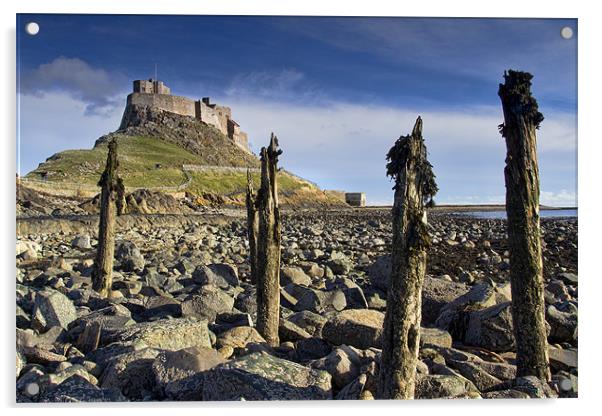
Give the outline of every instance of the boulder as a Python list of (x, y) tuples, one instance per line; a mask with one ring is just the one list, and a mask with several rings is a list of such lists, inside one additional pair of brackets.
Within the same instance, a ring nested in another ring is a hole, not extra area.
[(334, 345), (350, 345), (362, 349), (380, 346), (384, 319), (384, 314), (377, 311), (366, 309), (350, 309), (336, 313), (327, 321), (322, 330), (322, 335), (325, 340)]
[(207, 266), (202, 265), (197, 267), (192, 274), (192, 277), (195, 283), (202, 285), (213, 285), (222, 288), (226, 288), (229, 286), (239, 286), (240, 282), (238, 277), (238, 273), (236, 268), (229, 264), (211, 264)]
[(69, 336), (73, 339), (77, 339), (87, 326), (90, 326), (95, 323), (101, 326), (100, 344), (103, 344), (103, 339), (112, 334), (122, 330), (124, 328), (135, 324), (136, 322), (132, 320), (130, 311), (126, 307), (116, 304), (92, 312), (81, 317), (73, 321), (69, 326)]
[(220, 365), (208, 371), (203, 386), (203, 400), (208, 401), (239, 400), (323, 400), (332, 398), (331, 378), (328, 373), (308, 368), (301, 365), (260, 352), (247, 355)]
[(546, 310), (546, 320), (550, 327), (550, 331), (549, 338), (550, 342), (573, 342), (577, 340), (577, 331), (578, 325), (577, 313), (573, 312), (566, 312), (558, 309), (553, 305), (549, 305)]
[(309, 338), (300, 340), (295, 343), (295, 348), (294, 353), (297, 361), (302, 362), (318, 359), (322, 358), (326, 356), (332, 351), (332, 347), (327, 342), (320, 338), (313, 337)]
[(338, 391), (356, 379), (359, 375), (362, 362), (360, 351), (346, 345), (342, 345), (334, 350), (325, 357), (311, 362), (310, 367), (315, 369), (327, 371), (332, 377), (332, 384)]
[(115, 254), (115, 258), (119, 261), (121, 265), (121, 269), (128, 272), (140, 272), (144, 269), (145, 265), (145, 260), (139, 249), (133, 242), (129, 241), (123, 241), (117, 244)]
[(483, 391), (491, 389), (498, 385), (503, 381), (493, 376), (486, 371), (479, 365), (471, 362), (448, 360), (446, 364), (459, 372), (463, 376), (472, 382), (476, 386), (478, 390)]
[[(332, 315), (322, 329), (322, 335), (324, 339), (334, 345), (340, 345), (347, 344), (362, 349), (366, 349), (372, 347), (381, 348), (382, 343), (381, 339), (382, 335), (385, 315), (381, 312), (367, 309), (349, 309)], [(434, 328), (421, 328), (421, 345), (435, 345), (445, 347), (450, 347), (453, 342), (449, 333), (440, 329)]]
[(311, 335), (317, 337), (321, 337), (322, 329), (328, 319), (316, 313), (309, 311), (302, 311), (291, 314), (287, 319), (291, 322), (302, 328), (306, 331)]
[[(144, 311), (139, 316), (143, 321), (168, 318), (179, 317), (183, 316), (182, 310), (182, 306), (180, 302), (170, 296), (152, 296), (144, 298), (143, 303)], [(194, 315), (184, 315), (187, 316), (196, 316)]]
[(74, 248), (87, 250), (92, 248), (91, 244), (91, 240), (89, 235), (79, 235), (74, 238), (71, 242), (71, 247)]
[(299, 285), (310, 286), (312, 282), (311, 278), (299, 267), (283, 267), (280, 272), (280, 282), (281, 286), (285, 286), (291, 283), (297, 284)]
[(42, 332), (49, 329), (54, 326), (58, 326), (66, 329), (71, 322), (77, 319), (77, 313), (74, 305), (66, 296), (59, 292), (51, 289), (45, 289), (36, 293), (34, 307), (32, 315), (32, 324), (34, 328)]
[(342, 311), (347, 305), (344, 293), (340, 290), (326, 291), (319, 290), (292, 283), (283, 288), (281, 293), (288, 303), (283, 305), (297, 312), (307, 310), (317, 313), (322, 313), (332, 311)]
[(528, 394), (532, 398), (556, 398), (557, 395), (548, 384), (540, 380), (535, 376), (527, 376), (521, 377), (515, 379), (513, 383), (513, 389)]
[(202, 347), (191, 347), (176, 351), (163, 351), (158, 354), (152, 365), (152, 369), (155, 379), (156, 387), (162, 397), (172, 400), (199, 400), (202, 393), (202, 386), (203, 372), (217, 366), (225, 361), (219, 353), (213, 349)]
[(211, 344), (207, 321), (190, 318), (179, 318), (175, 319), (164, 319), (151, 322), (139, 323), (126, 328), (111, 337), (107, 342), (116, 341), (123, 343), (129, 342), (143, 346), (174, 351), (189, 347), (197, 346), (210, 348)]
[(441, 312), (441, 309), (452, 301), (468, 292), (469, 287), (462, 283), (448, 281), (443, 279), (425, 276), (422, 292), (422, 306), (421, 310), (422, 316), (421, 326), (433, 326)]
[(91, 383), (85, 378), (77, 374), (68, 378), (54, 388), (46, 392), (39, 398), (39, 402), (87, 403), (96, 402), (122, 402), (128, 400), (116, 389), (107, 389), (101, 388)]
[(205, 318), (210, 322), (214, 322), (218, 314), (231, 312), (234, 306), (234, 299), (229, 295), (218, 287), (211, 285), (202, 286), (200, 293), (192, 295), (181, 304), (182, 316), (187, 317)]
[(475, 386), (469, 381), (462, 377), (450, 375), (431, 375), (417, 374), (416, 379), (415, 399), (422, 399), (452, 398), (461, 397), (479, 397), (479, 393)]
[(513, 351), (515, 347), (515, 342), (512, 324), (511, 305), (510, 301), (484, 309), (470, 313), (464, 340), (466, 344), (483, 348), (490, 351), (500, 352)]
[(117, 356), (108, 363), (101, 377), (101, 388), (111, 388), (119, 390), (123, 395), (132, 400), (141, 400), (152, 397), (155, 381), (152, 365), (159, 352), (156, 348), (146, 348), (141, 350), (135, 351)]
[(466, 293), (458, 297), (446, 305), (441, 309), (440, 314), (435, 323), (436, 327), (449, 331), (455, 339), (462, 339), (465, 328), (464, 325), (466, 318), (469, 313), (483, 309), (492, 306), (496, 304), (496, 295), (495, 288), (491, 285), (487, 283), (482, 283), (474, 286)]
[(217, 345), (220, 347), (229, 346), (233, 348), (245, 348), (249, 343), (262, 344), (266, 343), (265, 339), (259, 334), (255, 328), (242, 326), (232, 328), (220, 334), (217, 341)]
[(75, 364), (60, 371), (50, 374), (46, 374), (40, 377), (35, 383), (39, 386), (40, 394), (42, 395), (50, 391), (72, 376), (77, 375), (83, 378), (92, 384), (96, 385), (98, 381), (95, 377), (88, 373), (84, 366), (77, 364)]
[(291, 322), (285, 319), (280, 319), (279, 322), (279, 330), (278, 328), (280, 343), (288, 341), (294, 342), (302, 339), (306, 339), (312, 336), (302, 328)]
[(560, 371), (567, 371), (578, 368), (578, 353), (576, 349), (562, 349), (549, 346), (548, 349), (550, 364), (553, 370)]

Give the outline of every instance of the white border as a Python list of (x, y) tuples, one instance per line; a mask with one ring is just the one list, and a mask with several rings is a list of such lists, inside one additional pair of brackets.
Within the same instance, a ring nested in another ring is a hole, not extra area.
[[(576, 400), (483, 402), (443, 401), (404, 403), (361, 402), (341, 403), (285, 403), (185, 404), (144, 404), (124, 406), (131, 412), (142, 412), (149, 415), (163, 415), (173, 408), (177, 413), (188, 412), (202, 415), (211, 412), (227, 413), (304, 415), (321, 412), (355, 414), (416, 412), (443, 413), (447, 416), (486, 412), (491, 415), (521, 412), (554, 414), (576, 414), (593, 409), (599, 399), (600, 367), (600, 312), (598, 308), (602, 276), (600, 264), (600, 223), (596, 212), (600, 206), (600, 126), (600, 77), (602, 73), (599, 49), (602, 21), (594, 2), (509, 0), (492, 2), (462, 0), (397, 2), (380, 0), (354, 1), (210, 0), (200, 1), (172, 0), (159, 2), (134, 0), (73, 1), (30, 1), (8, 2), (4, 0), (0, 16), (3, 32), (2, 74), (1, 127), (4, 133), (1, 140), (4, 160), (2, 182), (2, 249), (4, 272), (2, 276), (4, 303), (2, 358), (2, 404), (10, 408), (14, 398), (14, 260), (15, 210), (14, 201), (15, 171), (15, 13), (42, 13), (192, 14), (388, 16), (497, 17), (551, 17), (578, 18), (579, 56), (579, 218), (581, 225), (579, 233), (579, 266), (581, 278), (580, 320), (580, 398)], [(105, 414), (124, 407), (119, 405), (106, 407), (56, 406), (17, 408), (13, 405), (7, 412), (29, 414)]]

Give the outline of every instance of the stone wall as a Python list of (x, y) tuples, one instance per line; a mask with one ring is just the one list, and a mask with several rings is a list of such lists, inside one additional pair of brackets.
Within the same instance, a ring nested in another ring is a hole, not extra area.
[[(178, 114), (188, 116), (195, 117), (195, 102), (192, 100), (184, 97), (162, 94), (132, 93), (127, 98), (127, 105), (135, 105), (152, 107)], [(206, 122), (209, 124), (214, 124), (212, 123)]]
[(200, 100), (195, 102), (195, 114), (196, 118), (206, 123), (214, 126), (220, 130), (223, 134), (228, 135), (227, 122), (222, 122), (218, 113), (215, 109), (208, 105), (203, 101)]

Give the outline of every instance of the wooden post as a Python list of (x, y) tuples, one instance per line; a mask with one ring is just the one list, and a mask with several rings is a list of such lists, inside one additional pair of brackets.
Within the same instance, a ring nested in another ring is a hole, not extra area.
[(98, 184), (101, 188), (100, 209), (98, 245), (92, 276), (93, 285), (93, 289), (99, 293), (102, 297), (107, 297), (110, 292), (112, 284), (112, 275), (114, 259), (115, 241), (115, 236), (114, 232), (116, 215), (120, 215), (124, 209), (124, 186), (122, 180), (117, 173), (118, 166), (117, 153), (117, 144), (114, 140), (110, 140), (108, 147), (109, 149), (105, 169)]
[(251, 272), (251, 284), (257, 284), (257, 240), (259, 229), (259, 224), (258, 213), (256, 205), (256, 196), (253, 189), (252, 177), (249, 169), (247, 172), (247, 186), (246, 197), (247, 219), (247, 231), (249, 243), (249, 257)]
[(278, 332), (279, 322), (280, 290), (279, 280), (280, 264), (280, 243), (281, 239), (280, 220), (278, 205), (277, 178), (277, 167), (278, 157), (282, 152), (278, 147), (277, 137), (272, 133), (269, 148), (261, 148), (261, 185), (257, 197), (258, 223), (257, 254), (257, 330), (271, 346), (279, 346), (279, 340)]
[(418, 117), (411, 135), (400, 137), (388, 153), (387, 175), (395, 179), (393, 215), (392, 267), (384, 326), (382, 355), (379, 373), (379, 382), (377, 395), (378, 399), (413, 399), (415, 390), (415, 375), (419, 352), (421, 313), (421, 296), (426, 268), (427, 250), (430, 240), (428, 233), (425, 203), (431, 200), (438, 189), (435, 182), (431, 164), (427, 161), (427, 152), (422, 136), (422, 119)]
[(498, 94), (501, 99), (505, 122), (498, 127), (506, 142), (507, 152), (505, 172), (507, 225), (510, 253), (510, 269), (513, 325), (517, 348), (517, 377), (533, 375), (544, 381), (550, 380), (550, 374), (545, 323), (545, 312), (542, 256), (539, 217), (539, 177), (536, 147), (536, 131), (544, 117), (538, 110), (537, 102), (530, 92), (532, 74), (511, 70), (504, 74), (504, 84), (500, 84)]

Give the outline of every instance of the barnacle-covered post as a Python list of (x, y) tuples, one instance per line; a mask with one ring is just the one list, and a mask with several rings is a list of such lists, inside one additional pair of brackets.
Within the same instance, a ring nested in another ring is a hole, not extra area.
[(504, 73), (504, 84), (500, 84), (498, 94), (501, 99), (505, 122), (499, 126), (501, 134), (505, 138), (507, 150), (505, 171), (507, 225), (510, 254), (510, 269), (513, 325), (517, 348), (517, 376), (535, 376), (544, 381), (550, 380), (550, 374), (545, 323), (545, 312), (542, 257), (539, 212), (539, 177), (536, 147), (536, 131), (543, 120), (543, 116), (538, 110), (537, 102), (530, 91), (532, 74), (511, 70)]
[(278, 138), (272, 133), (269, 146), (261, 148), (261, 185), (257, 197), (258, 224), (257, 253), (257, 326), (258, 331), (271, 346), (279, 346), (279, 340), (278, 332), (279, 322), (280, 288), (279, 282), (280, 264), (280, 244), (281, 240), (280, 219), (278, 204), (277, 177), (277, 167), (278, 157), (282, 152), (278, 147)]
[(431, 201), (438, 189), (435, 182), (431, 164), (427, 161), (427, 150), (422, 137), (422, 120), (418, 116), (411, 135), (401, 136), (387, 154), (387, 175), (394, 179), (393, 234), (391, 259), (392, 265), (382, 341), (382, 352), (377, 397), (381, 399), (413, 399), (415, 390), (415, 374), (419, 351), (421, 314), (421, 296), (426, 268), (427, 250), (430, 240), (428, 233), (425, 204)]
[(115, 241), (115, 225), (116, 215), (122, 214), (125, 208), (124, 187), (122, 179), (118, 177), (117, 170), (119, 165), (117, 157), (117, 144), (115, 140), (111, 140), (108, 145), (109, 149), (105, 169), (98, 184), (101, 188), (100, 205), (99, 231), (98, 236), (98, 246), (92, 274), (93, 288), (96, 291), (103, 297), (107, 297), (110, 292), (112, 284), (112, 275), (114, 259)]
[(251, 272), (251, 283), (256, 285), (257, 281), (257, 240), (259, 229), (259, 224), (258, 213), (256, 205), (256, 196), (254, 192), (251, 173), (250, 170), (247, 170), (247, 183), (246, 198), (247, 220), (247, 232), (249, 243), (249, 257)]

